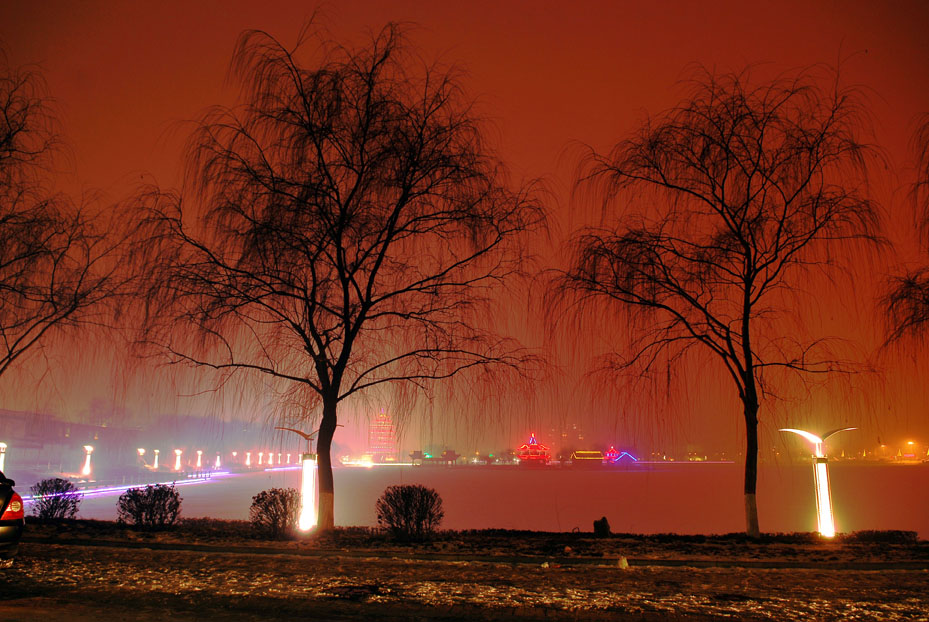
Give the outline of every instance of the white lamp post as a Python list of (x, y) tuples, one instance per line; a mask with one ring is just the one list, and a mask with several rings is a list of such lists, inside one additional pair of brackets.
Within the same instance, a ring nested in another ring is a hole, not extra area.
[(251, 452), (246, 452), (246, 457), (245, 466), (250, 468), (251, 464)]
[(310, 441), (319, 432), (307, 433), (291, 428), (277, 427), (275, 429), (293, 432), (303, 437), (307, 443), (306, 451), (301, 455), (302, 471), (301, 500), (301, 507), (298, 519), (298, 530), (307, 531), (316, 526), (318, 513), (317, 494), (317, 479), (318, 475), (317, 462), (317, 455), (310, 452)]
[(820, 437), (807, 431), (787, 428), (779, 431), (795, 433), (813, 444), (814, 448), (814, 453), (812, 457), (814, 472), (814, 481), (818, 526), (818, 531), (822, 536), (830, 538), (835, 536), (835, 525), (827, 467), (827, 458), (824, 452), (823, 447), (825, 440), (836, 433), (843, 431), (855, 430), (854, 426), (830, 431)]
[(154, 449), (153, 451), (154, 453), (153, 470), (157, 470), (159, 467), (159, 458), (160, 450), (158, 449)]
[(202, 466), (202, 450), (198, 450), (196, 451), (197, 455), (197, 459), (196, 466), (199, 470)]
[(5, 457), (7, 446), (7, 444), (3, 442), (0, 442), (0, 472), (2, 472), (4, 468), (5, 464)]
[(91, 445), (86, 445), (82, 448), (85, 450), (85, 458), (81, 473), (82, 476), (86, 477), (90, 476), (91, 472), (91, 455), (94, 449)]
[(182, 449), (175, 449), (174, 452), (176, 457), (174, 467), (174, 471), (181, 471), (181, 461)]
[(318, 509), (316, 500), (317, 476), (317, 455), (306, 451), (302, 456), (302, 467), (301, 508), (298, 520), (298, 528), (302, 531), (307, 531), (316, 526)]

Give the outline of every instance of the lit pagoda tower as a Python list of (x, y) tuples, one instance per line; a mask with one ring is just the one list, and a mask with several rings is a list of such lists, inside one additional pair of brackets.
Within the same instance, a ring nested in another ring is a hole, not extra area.
[(391, 462), (396, 460), (397, 450), (396, 430), (390, 415), (383, 410), (376, 414), (368, 429), (368, 451), (373, 462)]

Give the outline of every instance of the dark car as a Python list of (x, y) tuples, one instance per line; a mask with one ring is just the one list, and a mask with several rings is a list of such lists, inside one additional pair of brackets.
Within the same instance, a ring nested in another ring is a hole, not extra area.
[(19, 542), (24, 526), (24, 505), (21, 496), (13, 490), (14, 481), (7, 478), (0, 471), (0, 564), (5, 560), (11, 560), (18, 551)]

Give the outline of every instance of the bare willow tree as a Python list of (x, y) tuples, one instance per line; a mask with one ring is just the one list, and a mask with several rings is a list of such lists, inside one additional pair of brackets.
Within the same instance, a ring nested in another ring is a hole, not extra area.
[[(906, 336), (919, 338), (925, 336), (929, 327), (929, 265), (907, 271), (904, 275), (891, 278), (890, 288), (883, 302), (890, 321), (889, 341), (896, 341)], [(929, 114), (923, 118), (913, 138), (913, 145), (916, 156), (916, 179), (911, 190), (911, 197), (916, 207), (919, 226), (923, 239), (924, 249), (929, 249)]]
[(162, 195), (149, 204), (149, 265), (153, 271), (147, 340), (166, 350), (170, 361), (229, 372), (247, 372), (290, 384), (322, 405), (318, 439), (320, 489), (319, 530), (333, 528), (333, 484), (330, 451), (341, 402), (362, 392), (394, 383), (424, 384), (492, 366), (520, 367), (525, 352), (487, 330), (477, 321), (488, 297), (522, 266), (521, 235), (541, 224), (543, 214), (527, 190), (509, 190), (501, 163), (483, 141), (480, 124), (453, 71), (424, 66), (410, 53), (401, 29), (390, 24), (363, 47), (351, 48), (331, 43), (310, 31), (291, 49), (264, 32), (248, 31), (238, 41), (231, 67), (243, 86), (241, 107), (211, 111), (200, 123), (189, 150), (189, 190), (197, 202), (194, 210), (186, 209), (179, 196)]
[(746, 530), (751, 537), (759, 535), (756, 495), (759, 414), (768, 370), (779, 367), (800, 372), (828, 372), (834, 364), (798, 335), (784, 333), (783, 316), (792, 314), (789, 294), (802, 288), (797, 278), (812, 267), (825, 270), (832, 262), (832, 251), (852, 240), (876, 240), (877, 220), (875, 209), (862, 192), (868, 151), (859, 139), (864, 119), (860, 99), (853, 90), (823, 89), (809, 71), (755, 85), (747, 73), (723, 75), (697, 74), (687, 99), (644, 125), (605, 156), (592, 152), (585, 160), (582, 180), (594, 183), (606, 199), (624, 198), (626, 206), (615, 227), (586, 229), (575, 235), (571, 268), (561, 278), (559, 286), (577, 295), (582, 305), (616, 304), (630, 319), (627, 349), (618, 355), (620, 368), (641, 373), (660, 363), (671, 365), (695, 346), (718, 361), (732, 381), (742, 404), (746, 435), (744, 486)]
[(46, 340), (57, 330), (78, 324), (100, 322), (103, 303), (111, 299), (116, 290), (116, 264), (112, 259), (115, 248), (85, 210), (76, 206), (65, 196), (50, 190), (47, 182), (59, 144), (55, 120), (41, 75), (32, 70), (12, 68), (0, 49), (0, 374), (6, 372), (20, 357)]

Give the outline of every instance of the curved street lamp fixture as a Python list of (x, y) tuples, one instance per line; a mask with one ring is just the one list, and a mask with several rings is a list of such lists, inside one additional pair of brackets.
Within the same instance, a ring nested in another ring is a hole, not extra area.
[(780, 429), (779, 431), (795, 433), (814, 445), (814, 453), (812, 457), (814, 473), (814, 486), (817, 510), (818, 530), (822, 536), (830, 538), (835, 536), (835, 526), (827, 467), (827, 459), (823, 447), (826, 439), (839, 432), (858, 429), (854, 427), (847, 427), (832, 430), (820, 436), (804, 430), (789, 428)]

